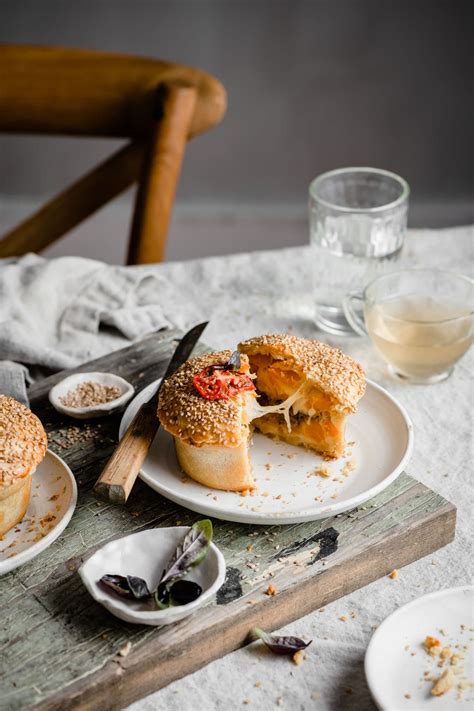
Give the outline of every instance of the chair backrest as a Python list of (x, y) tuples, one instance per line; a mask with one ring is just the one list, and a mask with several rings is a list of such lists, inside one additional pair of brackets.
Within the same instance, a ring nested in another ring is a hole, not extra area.
[(132, 263), (159, 261), (163, 258), (167, 230), (186, 141), (216, 125), (224, 114), (226, 106), (225, 90), (215, 78), (199, 70), (182, 65), (147, 58), (68, 48), (0, 45), (0, 132), (93, 136), (129, 137), (132, 142), (51, 201), (34, 215), (0, 239), (0, 257), (40, 250), (58, 238), (139, 179), (128, 259)]

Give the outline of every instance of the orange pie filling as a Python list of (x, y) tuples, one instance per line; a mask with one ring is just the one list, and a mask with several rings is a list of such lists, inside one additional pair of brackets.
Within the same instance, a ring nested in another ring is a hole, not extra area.
[(249, 355), (250, 369), (256, 376), (255, 385), (260, 395), (258, 403), (264, 407), (278, 405), (298, 393), (296, 398), (289, 409), (287, 418), (280, 412), (271, 412), (252, 420), (253, 427), (266, 435), (275, 437), (294, 445), (303, 446), (325, 456), (337, 458), (343, 454), (346, 411), (331, 396), (323, 392), (306, 380), (305, 376), (292, 369), (292, 359), (276, 360), (269, 355)]

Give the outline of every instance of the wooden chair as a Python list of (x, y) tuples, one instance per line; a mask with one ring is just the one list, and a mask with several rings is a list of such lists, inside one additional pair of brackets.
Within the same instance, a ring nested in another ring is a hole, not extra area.
[(169, 222), (186, 141), (220, 122), (226, 107), (225, 90), (216, 79), (196, 69), (177, 64), (146, 58), (67, 48), (0, 45), (0, 132), (131, 138), (128, 144), (49, 202), (31, 217), (0, 238), (0, 257), (40, 251), (77, 225), (137, 180), (139, 181), (128, 251), (128, 264), (157, 262), (163, 259)]

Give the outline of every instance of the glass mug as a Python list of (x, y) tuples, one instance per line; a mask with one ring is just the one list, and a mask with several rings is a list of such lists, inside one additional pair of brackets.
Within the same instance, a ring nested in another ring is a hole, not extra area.
[(409, 189), (407, 182), (399, 176), (388, 171), (364, 167), (352, 167), (330, 171), (319, 176), (309, 185), (309, 211), (311, 254), (313, 277), (313, 290), (316, 310), (315, 319), (318, 326), (324, 330), (336, 334), (354, 334), (344, 314), (342, 302), (347, 291), (361, 287), (383, 272), (397, 260), (403, 246), (406, 229)]
[[(422, 268), (403, 270), (380, 276), (367, 285), (363, 292), (351, 292), (345, 298), (343, 304), (346, 317), (355, 331), (362, 335), (368, 334), (379, 353), (389, 365), (390, 370), (398, 377), (418, 383), (433, 383), (442, 381), (451, 374), (455, 363), (463, 356), (473, 342), (474, 330), (474, 281), (469, 277), (443, 270)], [(363, 303), (363, 317), (354, 307), (354, 302)]]

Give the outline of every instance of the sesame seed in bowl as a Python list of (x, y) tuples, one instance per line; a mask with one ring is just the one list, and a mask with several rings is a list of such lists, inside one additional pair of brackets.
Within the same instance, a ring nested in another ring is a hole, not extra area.
[(106, 416), (123, 408), (134, 394), (134, 388), (129, 382), (119, 376), (111, 373), (94, 372), (92, 373), (77, 373), (66, 378), (55, 385), (49, 392), (49, 399), (54, 408), (59, 412), (78, 419), (96, 418)]

